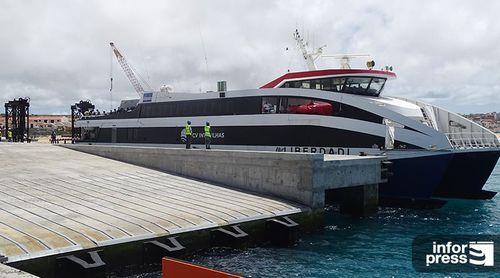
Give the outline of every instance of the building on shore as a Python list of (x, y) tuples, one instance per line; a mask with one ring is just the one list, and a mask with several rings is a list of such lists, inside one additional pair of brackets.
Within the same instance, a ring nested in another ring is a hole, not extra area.
[(463, 116), (483, 126), (496, 133), (500, 133), (500, 113), (496, 112), (491, 112), (487, 113), (477, 113), (465, 115)]
[[(71, 116), (67, 115), (29, 115), (29, 122), (30, 134), (35, 135), (45, 135), (49, 134), (54, 130), (58, 131), (58, 133), (66, 133), (71, 132)], [(0, 134), (4, 134), (5, 124), (5, 114), (0, 114)], [(9, 127), (11, 124), (9, 121)]]
[(49, 128), (66, 127), (70, 127), (71, 125), (71, 119), (70, 121), (71, 116), (65, 115), (31, 115), (30, 118), (29, 122), (30, 128)]

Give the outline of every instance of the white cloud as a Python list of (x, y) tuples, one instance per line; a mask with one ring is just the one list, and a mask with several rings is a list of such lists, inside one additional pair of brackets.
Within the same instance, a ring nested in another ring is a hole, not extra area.
[[(399, 78), (388, 84), (386, 94), (421, 98), (459, 112), (500, 110), (500, 89), (497, 84), (500, 80), (500, 28), (496, 25), (500, 5), (497, 1), (233, 1), (15, 1), (3, 0), (0, 5), (0, 102), (22, 96), (31, 96), (33, 112), (67, 112), (70, 104), (82, 99), (90, 99), (102, 109), (109, 108), (109, 68), (110, 60), (109, 41), (114, 41), (142, 75), (156, 88), (163, 84), (172, 84), (178, 90), (195, 92), (215, 88), (216, 80), (227, 80), (230, 89), (255, 88), (285, 73), (287, 69), (305, 70), (290, 35), (296, 27), (303, 29), (303, 35), (317, 46), (327, 44), (326, 53), (370, 53), (379, 66), (388, 64), (394, 66)], [(114, 98), (135, 97), (134, 92), (114, 60)], [(318, 63), (323, 67), (337, 67), (337, 62), (325, 58)], [(202, 36), (208, 60), (208, 74), (206, 69)], [(365, 61), (357, 61), (357, 65), (362, 66)]]

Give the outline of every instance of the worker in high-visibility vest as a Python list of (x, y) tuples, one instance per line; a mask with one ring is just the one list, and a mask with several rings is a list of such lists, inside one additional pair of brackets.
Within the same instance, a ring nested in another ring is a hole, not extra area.
[(210, 148), (211, 138), (211, 130), (210, 123), (208, 122), (206, 122), (206, 124), (204, 128), (204, 133), (205, 143), (206, 149), (212, 149)]
[(186, 143), (186, 149), (190, 149), (191, 148), (192, 134), (191, 122), (189, 121), (187, 121), (187, 123), (185, 127)]
[(13, 139), (13, 134), (11, 130), (8, 130), (7, 135), (7, 141), (12, 141)]

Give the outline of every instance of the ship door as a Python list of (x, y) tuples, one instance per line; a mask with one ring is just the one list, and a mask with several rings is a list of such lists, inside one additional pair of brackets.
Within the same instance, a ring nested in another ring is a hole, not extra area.
[(111, 131), (111, 143), (117, 143), (117, 128), (112, 128)]

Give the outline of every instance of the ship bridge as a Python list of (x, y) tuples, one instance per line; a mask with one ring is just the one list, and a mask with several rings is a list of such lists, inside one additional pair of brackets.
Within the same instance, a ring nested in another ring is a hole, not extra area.
[(387, 80), (396, 78), (396, 74), (392, 71), (386, 70), (358, 69), (330, 69), (328, 70), (320, 70), (288, 73), (264, 85), (259, 88), (294, 88), (313, 89), (360, 95), (375, 96), (379, 96), (382, 91)]

